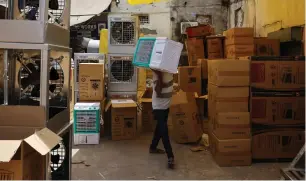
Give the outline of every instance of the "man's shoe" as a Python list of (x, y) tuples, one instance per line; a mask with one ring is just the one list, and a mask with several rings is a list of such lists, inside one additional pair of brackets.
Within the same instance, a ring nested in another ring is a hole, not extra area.
[(174, 158), (172, 157), (168, 159), (168, 168), (170, 169), (174, 169), (174, 164), (175, 166), (174, 162)]
[(157, 149), (150, 149), (149, 153), (150, 152), (152, 154), (163, 154), (166, 152), (164, 150), (156, 148)]

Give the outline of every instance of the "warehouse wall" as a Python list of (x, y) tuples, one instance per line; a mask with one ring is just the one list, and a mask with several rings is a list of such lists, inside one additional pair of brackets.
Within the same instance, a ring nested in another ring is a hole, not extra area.
[(227, 19), (228, 13), (226, 5), (224, 4), (224, 0), (172, 0), (171, 5), (172, 32), (173, 36), (171, 37), (176, 40), (179, 40), (181, 36), (181, 29), (180, 22), (194, 22), (196, 21), (200, 23), (204, 21), (212, 23), (215, 28), (217, 34), (221, 33), (227, 29)]
[[(149, 23), (140, 26), (140, 33), (144, 36), (162, 36), (166, 37), (171, 38), (171, 29), (170, 14), (170, 10), (169, 1), (167, 0), (132, 0), (121, 0), (119, 4), (117, 4), (117, 6), (115, 2), (112, 3), (111, 12), (114, 13), (122, 13), (141, 14), (148, 15), (149, 17)], [(152, 1), (154, 3), (149, 3)]]
[(229, 19), (228, 21), (229, 27), (243, 26), (246, 27), (255, 27), (256, 36), (267, 36), (268, 33), (276, 31), (280, 29), (295, 26), (300, 26), (305, 24), (305, 0), (230, 0), (229, 13)]

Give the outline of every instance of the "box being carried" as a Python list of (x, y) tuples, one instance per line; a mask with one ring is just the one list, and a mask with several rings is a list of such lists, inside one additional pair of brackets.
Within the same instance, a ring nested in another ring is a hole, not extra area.
[(183, 49), (183, 44), (170, 40), (165, 37), (141, 37), (138, 41), (134, 55), (133, 61), (133, 65), (139, 67), (149, 68), (157, 70), (164, 72), (173, 73), (173, 74), (177, 73), (177, 69), (182, 49)]
[(47, 170), (45, 168), (48, 153), (57, 145), (59, 144), (62, 139), (54, 133), (45, 127), (46, 122), (45, 111), (44, 107), (36, 106), (0, 106), (0, 176), (0, 180), (45, 180)]

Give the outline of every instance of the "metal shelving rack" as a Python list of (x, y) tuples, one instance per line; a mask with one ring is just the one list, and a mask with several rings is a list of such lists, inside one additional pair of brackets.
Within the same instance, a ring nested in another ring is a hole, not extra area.
[[(0, 105), (22, 105), (41, 106), (45, 107), (47, 120), (45, 126), (63, 138), (62, 143), (51, 151), (51, 160), (47, 159), (45, 167), (47, 171), (44, 179), (63, 180), (71, 180), (72, 124), (70, 120), (70, 78), (71, 56), (71, 49), (69, 48), (70, 32), (70, 0), (53, 0), (48, 1), (44, 0), (8, 0), (6, 5), (7, 9), (5, 19), (0, 19), (0, 54), (2, 53), (2, 59), (0, 55), (0, 73), (4, 75), (0, 77)], [(27, 56), (24, 60), (33, 59), (30, 55), (34, 54), (38, 60), (33, 61), (39, 68), (39, 95), (35, 100), (29, 96), (25, 99), (21, 95), (25, 90), (20, 84), (21, 76), (21, 68), (27, 69), (25, 65), (16, 57), (17, 53)], [(61, 87), (55, 87), (61, 90), (55, 95), (50, 89), (50, 70), (55, 62), (59, 66), (62, 71), (58, 75), (63, 78), (56, 86), (60, 83)], [(35, 10), (35, 13), (30, 20), (26, 15), (28, 9)], [(50, 2), (55, 2), (57, 1), (57, 10), (51, 10)]]

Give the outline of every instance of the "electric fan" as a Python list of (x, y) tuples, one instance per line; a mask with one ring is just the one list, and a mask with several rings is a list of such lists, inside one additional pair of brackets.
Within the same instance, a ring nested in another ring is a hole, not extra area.
[(136, 17), (132, 16), (129, 14), (110, 14), (108, 17), (108, 25), (109, 29), (108, 33), (109, 38), (108, 45), (108, 51), (109, 53), (122, 54), (132, 54), (134, 51), (137, 38), (136, 23)]
[[(39, 16), (39, 0), (18, 0), (18, 8), (20, 12), (21, 13), (19, 18), (25, 19), (28, 20), (37, 20), (37, 19)], [(53, 22), (60, 24), (62, 20), (60, 19), (65, 5), (65, 0), (49, 0), (49, 8), (48, 17), (49, 23), (55, 23)]]
[(108, 82), (109, 80), (108, 87), (108, 91), (111, 92), (133, 92), (137, 90), (137, 83), (136, 72), (135, 68), (132, 63), (133, 56), (129, 55), (119, 55), (111, 54), (110, 56), (109, 54), (108, 73)]
[[(17, 56), (16, 54), (16, 59), (21, 65), (21, 67), (18, 73), (19, 83), (21, 91), (21, 98), (26, 97), (30, 98), (33, 100), (39, 101), (38, 100), (40, 96), (40, 61), (41, 63), (40, 55), (38, 56), (33, 56), (29, 58), (26, 58), (19, 54)], [(63, 76), (63, 72), (60, 66), (60, 62), (62, 61), (64, 57), (62, 56), (57, 59), (50, 58), (49, 82), (49, 99), (53, 98), (54, 97), (61, 92), (64, 83)]]

